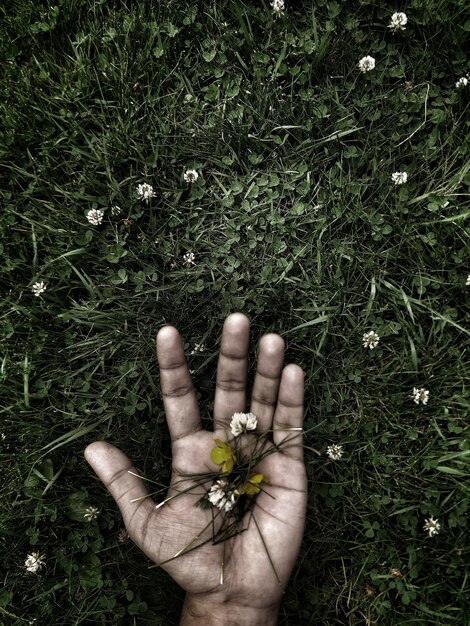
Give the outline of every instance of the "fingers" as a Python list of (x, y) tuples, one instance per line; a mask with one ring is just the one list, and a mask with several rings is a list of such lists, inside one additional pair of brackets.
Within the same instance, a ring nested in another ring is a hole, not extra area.
[(250, 412), (257, 416), (258, 420), (257, 430), (263, 432), (271, 429), (273, 420), (274, 411), (276, 406), (278, 393), (281, 377), (285, 347), (285, 342), (278, 334), (270, 333), (263, 336), (260, 341), (257, 368), (252, 391)]
[(174, 441), (194, 432), (202, 429), (198, 404), (191, 376), (188, 368), (180, 335), (176, 328), (172, 326), (164, 326), (158, 331), (156, 343), (160, 374), (160, 379), (165, 411), (171, 439)]
[(249, 319), (242, 313), (233, 313), (226, 318), (224, 323), (218, 362), (216, 388), (214, 404), (214, 416), (215, 428), (228, 426), (232, 417), (235, 412), (245, 412), (246, 404), (246, 389), (248, 365)]
[(304, 394), (304, 373), (301, 367), (295, 364), (289, 364), (283, 369), (281, 379), (277, 406), (275, 411), (273, 423), (273, 440), (276, 445), (284, 443), (281, 447), (281, 451), (288, 456), (298, 460), (303, 460), (303, 436), (302, 432), (304, 408), (303, 406)]
[(155, 503), (150, 497), (131, 502), (149, 493), (142, 480), (130, 474), (129, 470), (135, 473), (139, 473), (126, 455), (117, 448), (104, 441), (97, 441), (87, 446), (84, 452), (85, 458), (116, 501), (122, 514), (125, 525), (132, 540), (138, 545), (142, 544), (146, 527), (150, 517), (155, 511)]

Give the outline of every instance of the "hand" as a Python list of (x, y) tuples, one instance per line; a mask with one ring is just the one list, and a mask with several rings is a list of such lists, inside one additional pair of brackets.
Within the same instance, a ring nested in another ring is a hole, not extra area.
[[(187, 593), (180, 624), (276, 624), (279, 603), (297, 556), (303, 535), (307, 499), (302, 432), (298, 430), (303, 425), (304, 372), (298, 365), (290, 364), (283, 368), (284, 340), (271, 332), (260, 339), (258, 361), (249, 410), (258, 417), (257, 433), (273, 429), (273, 443), (277, 445), (289, 437), (289, 443), (261, 461), (256, 471), (263, 473), (269, 480), (257, 496), (253, 511), (258, 527), (251, 521), (247, 529), (225, 543), (223, 583), (220, 584), (224, 544), (208, 543), (161, 565)], [(214, 410), (214, 432), (203, 430), (197, 400), (178, 331), (172, 326), (163, 326), (157, 334), (157, 354), (164, 405), (172, 443), (173, 464), (169, 495), (176, 493), (174, 486), (181, 475), (220, 470), (209, 458), (216, 437), (226, 441), (231, 418), (235, 412), (246, 412), (246, 390), (248, 365), (249, 321), (245, 315), (235, 312), (225, 319), (218, 362)], [(84, 456), (115, 499), (121, 511), (129, 536), (156, 565), (170, 559), (191, 542), (212, 519), (212, 512), (194, 505), (201, 496), (201, 488), (196, 489), (199, 495), (188, 493), (176, 497), (157, 509), (147, 490), (142, 480), (128, 472), (139, 473), (128, 458), (118, 449), (105, 441), (96, 441), (86, 448)], [(209, 527), (198, 539), (198, 544), (213, 535)], [(244, 518), (242, 528), (248, 526)]]

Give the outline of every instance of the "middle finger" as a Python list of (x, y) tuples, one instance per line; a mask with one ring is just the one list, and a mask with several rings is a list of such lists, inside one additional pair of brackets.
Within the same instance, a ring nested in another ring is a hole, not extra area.
[(274, 411), (276, 407), (284, 356), (285, 343), (282, 337), (274, 333), (268, 333), (262, 337), (259, 343), (259, 352), (256, 373), (252, 391), (250, 411), (257, 417), (257, 432), (265, 432), (272, 429)]
[(246, 388), (248, 368), (249, 320), (243, 313), (233, 313), (228, 316), (224, 323), (217, 369), (216, 389), (214, 403), (214, 428), (228, 428), (232, 417), (235, 412), (245, 412), (246, 404)]

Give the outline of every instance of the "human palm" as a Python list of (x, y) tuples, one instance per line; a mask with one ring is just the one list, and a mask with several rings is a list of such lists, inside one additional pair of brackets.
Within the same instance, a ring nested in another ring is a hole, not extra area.
[(240, 524), (233, 537), (214, 545), (211, 539), (220, 526), (223, 517), (216, 507), (205, 509), (195, 505), (210, 485), (192, 487), (185, 493), (179, 493), (194, 484), (185, 476), (220, 470), (209, 457), (216, 437), (227, 442), (231, 437), (229, 425), (234, 412), (245, 412), (248, 362), (249, 320), (237, 312), (226, 319), (221, 341), (214, 406), (214, 432), (203, 430), (195, 393), (178, 330), (170, 326), (163, 327), (157, 335), (157, 352), (165, 410), (172, 443), (173, 464), (170, 488), (164, 504), (157, 508), (142, 480), (134, 475), (139, 473), (123, 452), (103, 441), (93, 442), (85, 449), (85, 457), (114, 497), (122, 513), (129, 536), (153, 562), (163, 567), (188, 594), (202, 595), (227, 601), (242, 601), (248, 605), (261, 608), (279, 601), (297, 556), (303, 533), (306, 505), (306, 473), (304, 468), (301, 430), (303, 418), (303, 370), (294, 363), (283, 368), (284, 343), (280, 335), (268, 334), (261, 339), (256, 373), (249, 410), (257, 416), (256, 435), (243, 435), (243, 449), (249, 449), (263, 435), (264, 447), (272, 449), (252, 471), (262, 473), (268, 480)]

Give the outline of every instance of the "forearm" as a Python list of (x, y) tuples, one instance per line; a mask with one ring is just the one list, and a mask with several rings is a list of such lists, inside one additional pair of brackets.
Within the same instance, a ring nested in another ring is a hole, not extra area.
[(242, 605), (238, 603), (224, 602), (219, 604), (211, 602), (204, 598), (198, 598), (190, 594), (186, 594), (179, 626), (275, 626), (277, 622), (279, 606), (277, 605), (266, 607), (251, 607)]

